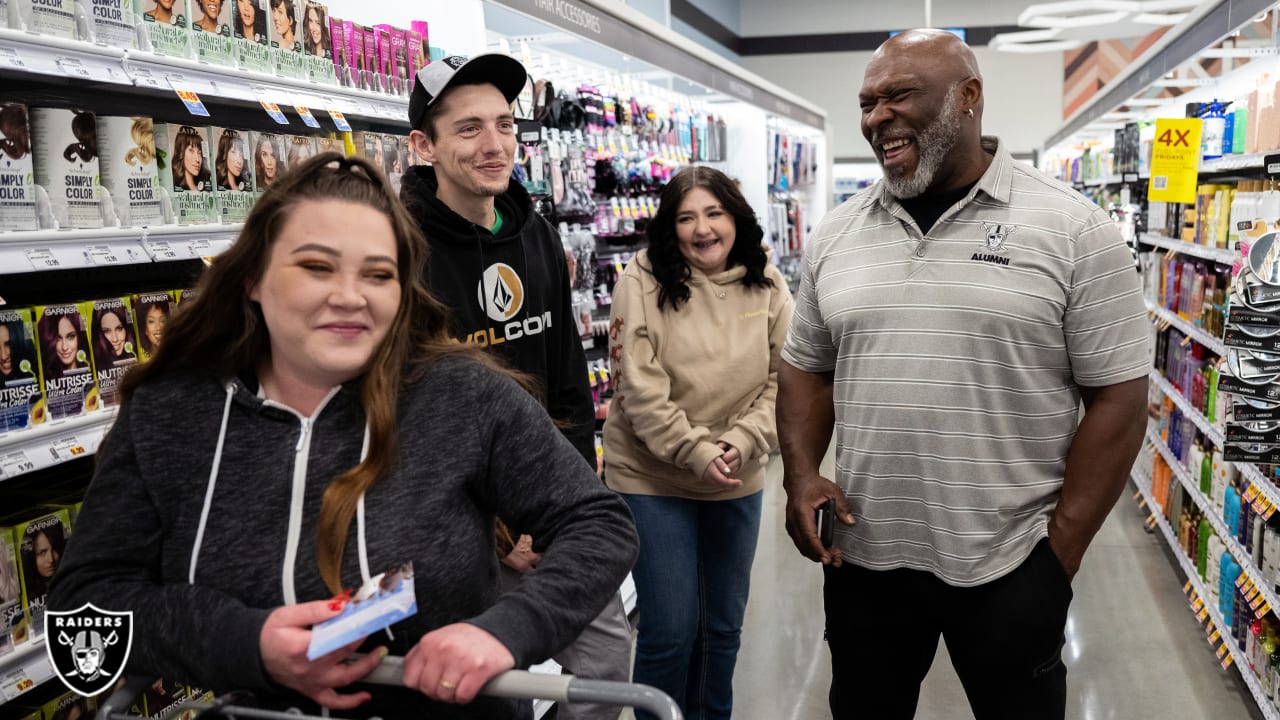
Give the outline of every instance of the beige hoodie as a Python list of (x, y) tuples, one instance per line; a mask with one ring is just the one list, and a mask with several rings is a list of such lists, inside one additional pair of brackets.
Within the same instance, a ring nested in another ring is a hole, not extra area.
[[(621, 493), (670, 496), (707, 500), (734, 499), (763, 489), (763, 462), (778, 443), (774, 415), (780, 354), (794, 307), (785, 279), (773, 264), (767, 265), (765, 276), (773, 281), (773, 288), (746, 288), (741, 282), (746, 270), (739, 266), (709, 277), (694, 269), (688, 282), (691, 298), (676, 311), (669, 306), (658, 310), (659, 285), (644, 250), (626, 268), (614, 289), (610, 331), (611, 364), (618, 386), (603, 433), (607, 485)], [(737, 476), (744, 484), (728, 491), (701, 478), (706, 467), (723, 452), (715, 443), (724, 441), (741, 451), (744, 463)]]

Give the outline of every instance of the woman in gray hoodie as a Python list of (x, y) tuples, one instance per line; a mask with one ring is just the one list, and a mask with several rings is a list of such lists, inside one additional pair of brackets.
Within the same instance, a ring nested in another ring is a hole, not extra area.
[[(534, 398), (483, 354), (449, 340), (445, 312), (422, 285), (425, 242), (378, 169), (363, 160), (327, 153), (303, 163), (272, 186), (254, 207), (237, 242), (203, 275), (199, 294), (170, 319), (160, 353), (126, 377), (120, 414), (100, 449), (96, 473), (52, 589), (51, 609), (71, 611), (89, 602), (106, 611), (132, 611), (135, 630), (127, 670), (219, 690), (252, 688), (270, 705), (323, 706), (390, 718), (501, 718), (527, 715), (529, 705), (474, 696), (497, 672), (538, 662), (571, 642), (614, 594), (636, 556), (635, 531), (625, 503), (601, 485)], [(338, 615), (327, 599), (407, 560), (413, 562), (417, 613), (382, 632), (310, 662), (305, 656), (312, 625)], [(514, 591), (498, 597), (494, 518), (547, 544), (541, 563)], [(405, 655), (405, 689), (348, 687), (367, 674), (384, 651)], [(357, 649), (370, 656), (344, 663)]]

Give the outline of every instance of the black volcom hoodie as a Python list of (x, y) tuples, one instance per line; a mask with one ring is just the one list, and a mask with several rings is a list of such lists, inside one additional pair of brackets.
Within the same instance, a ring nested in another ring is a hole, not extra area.
[(497, 236), (461, 217), (436, 197), (438, 183), (433, 167), (415, 165), (402, 178), (401, 197), (425, 233), (430, 249), (426, 282), (432, 293), (452, 309), (451, 331), (458, 340), (490, 347), (513, 367), (541, 381), (549, 413), (556, 420), (569, 423), (563, 432), (593, 469), (597, 465), (594, 441), (594, 407), (589, 388), (585, 356), (573, 313), (567, 266), (561, 241), (550, 223), (533, 211), (531, 198), (521, 184), (512, 180), (506, 193), (494, 200), (505, 222)]

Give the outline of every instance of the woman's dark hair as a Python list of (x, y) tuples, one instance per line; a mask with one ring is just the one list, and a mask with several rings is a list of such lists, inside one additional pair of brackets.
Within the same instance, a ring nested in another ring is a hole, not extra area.
[[(135, 357), (136, 353), (126, 348), (136, 346), (134, 328), (127, 307), (122, 304), (118, 305), (99, 306), (96, 302), (92, 320), (95, 349), (95, 359), (100, 370), (105, 366), (104, 362), (112, 362), (127, 357)], [(124, 328), (126, 349), (119, 356), (115, 353), (102, 328), (102, 321), (108, 315), (114, 315)]]
[[(309, 1), (304, 4), (304, 17), (303, 30), (304, 46), (306, 54), (332, 58), (332, 48), (329, 23), (327, 16), (326, 8), (322, 5)], [(320, 52), (316, 52), (317, 46), (312, 40), (307, 25), (310, 15), (314, 12), (318, 17), (321, 28), (321, 40), (319, 44)]]
[(154, 356), (158, 348), (152, 344), (146, 326), (147, 318), (153, 309), (160, 311), (167, 321), (171, 311), (171, 300), (165, 300), (156, 302), (143, 303), (135, 307), (136, 316), (138, 320), (137, 332), (141, 348), (149, 357)]
[(68, 145), (64, 150), (63, 157), (68, 162), (74, 162), (73, 157), (78, 156), (81, 162), (88, 162), (97, 156), (96, 119), (93, 113), (76, 111), (70, 126), (77, 142)]
[[(224, 129), (219, 138), (215, 163), (216, 182), (219, 190), (249, 190), (249, 159), (246, 155), (247, 149), (244, 141), (239, 132), (231, 129)], [(238, 144), (240, 148), (242, 163), (240, 174), (235, 176), (230, 176), (227, 158), (229, 153)]]
[(201, 159), (201, 166), (199, 174), (193, 179), (197, 183), (208, 183), (210, 179), (210, 171), (204, 160), (203, 137), (196, 128), (189, 126), (180, 126), (174, 140), (172, 154), (169, 159), (175, 189), (179, 188), (186, 189), (185, 153), (188, 148), (194, 145), (200, 149)]
[(238, 1), (232, 8), (234, 32), (239, 33), (239, 37), (263, 44), (267, 44), (266, 21), (267, 23), (266, 13), (263, 12), (258, 0), (253, 0), (252, 5), (254, 12), (253, 28), (244, 28), (239, 11)]
[[(64, 318), (71, 324), (77, 336), (77, 351), (89, 352), (88, 340), (79, 311), (74, 311), (64, 314), (44, 314), (38, 320), (37, 324), (41, 345), (42, 363), (45, 380), (63, 377), (64, 369), (56, 354), (56, 346), (59, 336), (59, 325)], [(77, 357), (74, 361), (75, 367), (88, 367), (87, 361), (82, 361)]]
[(59, 521), (50, 523), (38, 530), (32, 531), (29, 526), (23, 533), (28, 536), (21, 538), (20, 553), (22, 557), (24, 582), (28, 598), (37, 598), (47, 594), (49, 580), (40, 575), (37, 567), (35, 543), (38, 535), (44, 535), (49, 542), (53, 551), (59, 557), (55, 564), (55, 571), (65, 550), (66, 540), (63, 523)]
[(704, 166), (689, 166), (677, 172), (662, 190), (657, 212), (647, 227), (648, 257), (659, 285), (658, 305), (661, 310), (668, 302), (674, 311), (691, 297), (687, 282), (692, 275), (692, 271), (680, 250), (676, 232), (676, 219), (680, 205), (689, 192), (700, 187), (711, 193), (735, 222), (735, 240), (728, 257), (728, 267), (743, 266), (747, 269), (741, 283), (748, 287), (772, 287), (773, 283), (764, 273), (769, 258), (762, 244), (764, 233), (754, 213), (738, 188), (737, 183), (720, 171)]
[(499, 365), (478, 347), (456, 343), (449, 335), (448, 308), (429, 294), (423, 279), (428, 247), (415, 220), (409, 215), (379, 168), (365, 159), (329, 152), (314, 157), (289, 170), (265, 191), (252, 209), (236, 242), (213, 261), (198, 283), (196, 298), (183, 302), (167, 324), (163, 345), (150, 361), (131, 370), (121, 386), (125, 403), (148, 380), (171, 374), (206, 374), (222, 380), (260, 369), (270, 358), (270, 337), (260, 306), (249, 298), (249, 290), (265, 273), (273, 245), (300, 203), (335, 200), (360, 204), (382, 213), (390, 223), (396, 239), (398, 274), (401, 290), (399, 306), (389, 331), (374, 351), (360, 384), (369, 431), (369, 448), (364, 461), (333, 479), (324, 493), (318, 524), (317, 558), (322, 578), (333, 593), (341, 592), (340, 572), (347, 535), (360, 495), (391, 471), (398, 460), (396, 411), (400, 385), (446, 357), (466, 357), (497, 370)]
[[(7, 328), (9, 335), (9, 341), (12, 369), (10, 377), (22, 376), (21, 361), (28, 360), (34, 369), (36, 362), (34, 350), (29, 340), (27, 327), (23, 320), (0, 322), (0, 326)], [(32, 375), (36, 374), (33, 370)]]
[(0, 104), (0, 136), (0, 150), (11, 159), (16, 160), (30, 154), (31, 149), (27, 110), (26, 105), (16, 104)]

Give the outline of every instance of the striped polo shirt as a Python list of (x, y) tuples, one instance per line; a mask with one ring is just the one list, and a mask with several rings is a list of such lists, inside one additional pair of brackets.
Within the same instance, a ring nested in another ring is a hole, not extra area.
[(837, 448), (836, 479), (851, 503), (858, 522), (850, 529), (837, 522), (837, 544), (846, 559), (871, 569), (911, 568), (930, 572), (951, 585), (972, 586), (998, 578), (1018, 566), (1047, 532), (1047, 522), (1061, 491), (1067, 455), (1078, 424), (1079, 386), (1103, 386), (1146, 376), (1151, 365), (1151, 332), (1131, 254), (1108, 214), (1071, 189), (1012, 159), (995, 138), (983, 138), (993, 162), (969, 194), (944, 213), (926, 236), (881, 181), (831, 211), (814, 231), (807, 251), (792, 325), (782, 354), (785, 361), (802, 371), (833, 372)]

